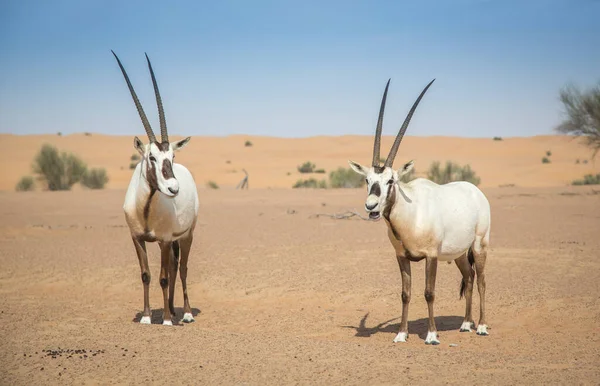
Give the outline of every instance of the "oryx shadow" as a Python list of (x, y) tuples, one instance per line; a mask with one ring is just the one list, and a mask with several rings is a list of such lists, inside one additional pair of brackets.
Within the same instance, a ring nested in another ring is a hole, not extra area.
[[(400, 323), (391, 323), (400, 320), (400, 317), (394, 318), (377, 324), (371, 327), (367, 327), (367, 320), (369, 316), (369, 311), (360, 320), (358, 326), (341, 326), (344, 328), (350, 328), (356, 330), (355, 337), (369, 337), (372, 335), (379, 333), (386, 333), (397, 334), (399, 331)], [(436, 323), (437, 331), (444, 331), (459, 330), (465, 317), (460, 316), (438, 316), (433, 318)], [(426, 338), (428, 330), (428, 318), (423, 318), (413, 321), (408, 320), (408, 334), (416, 334), (422, 339)]]
[[(162, 324), (163, 320), (163, 308), (158, 309), (151, 309), (151, 324)], [(181, 326), (188, 323), (181, 322), (184, 312), (182, 307), (175, 307), (175, 317), (172, 318), (173, 325)], [(138, 312), (132, 320), (135, 323), (139, 323), (143, 315), (143, 312)], [(195, 318), (201, 311), (197, 308), (192, 308), (192, 314)]]

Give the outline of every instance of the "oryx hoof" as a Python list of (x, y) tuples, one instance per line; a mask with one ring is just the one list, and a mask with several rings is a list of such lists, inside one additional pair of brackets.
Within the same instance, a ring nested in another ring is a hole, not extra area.
[(161, 324), (168, 326), (172, 326), (173, 324), (171, 320), (163, 320), (163, 323)]
[(439, 345), (440, 343), (439, 339), (438, 338), (437, 333), (436, 331), (430, 332), (432, 331), (428, 332), (425, 342), (425, 344), (430, 345)]
[(463, 324), (461, 326), (459, 331), (462, 332), (471, 332), (472, 323), (470, 322), (463, 322)]
[(191, 323), (195, 321), (194, 317), (193, 317), (192, 313), (184, 313), (182, 320), (183, 322), (187, 323)]
[(151, 317), (149, 316), (144, 316), (140, 319), (139, 323), (142, 324), (151, 324)]
[(481, 325), (478, 325), (476, 333), (481, 336), (488, 336), (489, 334), (487, 330), (488, 326), (484, 324), (483, 325), (479, 324)]
[(395, 343), (402, 342), (406, 342), (408, 337), (408, 336), (407, 332), (399, 332), (395, 338), (394, 338), (393, 342)]

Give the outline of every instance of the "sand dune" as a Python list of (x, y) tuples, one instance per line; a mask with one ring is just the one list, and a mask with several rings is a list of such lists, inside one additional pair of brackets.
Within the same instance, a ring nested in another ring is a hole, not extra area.
[[(198, 185), (204, 186), (207, 181), (214, 181), (224, 188), (233, 188), (243, 177), (242, 168), (250, 172), (250, 188), (290, 188), (298, 179), (308, 177), (297, 172), (296, 167), (306, 161), (311, 161), (328, 172), (340, 166), (347, 167), (348, 158), (367, 165), (371, 160), (372, 136), (315, 137), (299, 139), (290, 139), (237, 135), (225, 137), (194, 137), (188, 146), (177, 155), (177, 160), (187, 166), (195, 176)], [(576, 164), (576, 159), (589, 160), (592, 153), (578, 140), (563, 136), (540, 136), (524, 138), (506, 138), (499, 142), (489, 138), (413, 137), (408, 136), (404, 140), (396, 160), (396, 167), (409, 160), (414, 159), (418, 176), (423, 175), (433, 160), (450, 160), (463, 164), (469, 163), (481, 178), (481, 187), (494, 187), (510, 184), (526, 187), (564, 186), (587, 173), (600, 172), (600, 166), (592, 162)], [(129, 168), (130, 156), (135, 153), (133, 146), (133, 136), (116, 136), (75, 134), (62, 136), (54, 135), (12, 135), (2, 134), (0, 138), (4, 151), (0, 153), (0, 161), (4, 165), (11, 165), (0, 170), (0, 190), (13, 190), (16, 183), (23, 176), (31, 173), (31, 165), (34, 157), (44, 143), (49, 143), (61, 149), (78, 154), (89, 166), (106, 168), (110, 178), (108, 189), (125, 189), (131, 175)], [(386, 155), (394, 137), (383, 137), (382, 155)], [(541, 159), (548, 150), (552, 152), (550, 164), (542, 164)], [(246, 139), (253, 143), (252, 147), (244, 147)], [(316, 173), (315, 178), (327, 178)], [(181, 139), (174, 135), (171, 139)]]

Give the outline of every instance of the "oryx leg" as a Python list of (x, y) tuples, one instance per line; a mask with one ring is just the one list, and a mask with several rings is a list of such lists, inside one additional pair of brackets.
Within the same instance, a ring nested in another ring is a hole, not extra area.
[(171, 258), (172, 250), (172, 242), (160, 242), (161, 256), (160, 283), (163, 293), (164, 306), (163, 309), (163, 325), (172, 325), (171, 315), (169, 308), (169, 300), (168, 295), (169, 277), (168, 272)]
[(144, 292), (144, 309), (142, 317), (140, 320), (140, 324), (151, 324), (151, 311), (149, 303), (149, 287), (151, 279), (151, 276), (148, 263), (147, 253), (146, 249), (145, 242), (134, 236), (132, 236), (133, 243), (138, 257), (141, 273), (141, 279), (143, 284)]
[(436, 324), (435, 324), (433, 307), (435, 296), (435, 285), (437, 270), (437, 265), (438, 261), (437, 258), (426, 257), (426, 280), (424, 296), (427, 302), (429, 319), (428, 322), (428, 333), (425, 342), (427, 344), (437, 345), (441, 343), (438, 338)]
[(480, 300), (480, 316), (477, 328), (477, 335), (488, 335), (487, 326), (485, 315), (485, 295), (486, 289), (485, 274), (484, 270), (487, 256), (487, 246), (481, 244), (477, 246), (474, 246), (473, 250), (478, 289)]
[(402, 320), (400, 323), (400, 330), (394, 339), (394, 343), (401, 342), (406, 342), (406, 339), (408, 339), (408, 305), (410, 302), (411, 278), (410, 275), (410, 262), (405, 256), (396, 255), (396, 258), (400, 267), (400, 273), (402, 276)]
[(179, 261), (179, 242), (175, 240), (172, 244), (172, 255), (170, 259), (168, 276), (169, 278), (169, 308), (172, 318), (176, 317), (175, 316), (174, 299), (174, 293)]
[(460, 332), (470, 332), (474, 324), (472, 317), (472, 301), (473, 287), (475, 272), (468, 259), (468, 253), (455, 260), (455, 262), (463, 277), (461, 287), (461, 292), (460, 296), (465, 296), (466, 302), (465, 318), (460, 328)]
[(183, 293), (184, 301), (184, 313), (182, 321), (187, 323), (194, 322), (194, 318), (192, 312), (189, 302), (187, 291), (187, 267), (188, 259), (193, 239), (193, 230), (191, 230), (189, 236), (186, 237), (180, 240), (181, 253), (180, 270), (180, 276), (182, 284)]
[(410, 261), (403, 256), (397, 255), (397, 258), (401, 273), (402, 285), (402, 314), (399, 332), (393, 342), (406, 342), (408, 335), (408, 309), (411, 297), (411, 272)]

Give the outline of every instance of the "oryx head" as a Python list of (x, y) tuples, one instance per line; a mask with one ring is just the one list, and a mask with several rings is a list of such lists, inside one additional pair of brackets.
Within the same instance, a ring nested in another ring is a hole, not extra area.
[(402, 176), (411, 171), (413, 167), (413, 161), (408, 162), (399, 170), (393, 170), (393, 163), (400, 144), (412, 117), (420, 101), (428, 89), (435, 80), (435, 78), (425, 87), (413, 105), (400, 129), (386, 160), (383, 166), (380, 166), (380, 144), (385, 106), (390, 80), (387, 82), (382, 99), (375, 135), (372, 165), (371, 167), (366, 167), (352, 161), (348, 161), (353, 170), (366, 177), (367, 189), (368, 194), (365, 205), (365, 209), (369, 214), (369, 218), (375, 220), (379, 220), (382, 212), (388, 209), (388, 200), (395, 191), (392, 187), (397, 184)]
[(142, 172), (151, 188), (171, 197), (176, 196), (179, 192), (179, 184), (173, 172), (172, 166), (174, 157), (174, 152), (185, 146), (189, 142), (190, 137), (174, 143), (169, 142), (164, 111), (158, 87), (150, 61), (146, 54), (146, 57), (152, 80), (157, 101), (161, 133), (161, 142), (157, 141), (148, 120), (125, 70), (119, 59), (115, 53), (111, 51), (116, 59), (125, 79), (132, 97), (141, 119), (149, 140), (149, 144), (144, 145), (137, 135), (134, 139), (134, 146), (142, 157), (141, 163)]

